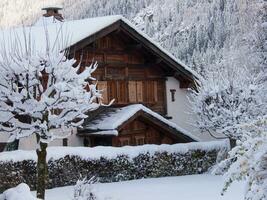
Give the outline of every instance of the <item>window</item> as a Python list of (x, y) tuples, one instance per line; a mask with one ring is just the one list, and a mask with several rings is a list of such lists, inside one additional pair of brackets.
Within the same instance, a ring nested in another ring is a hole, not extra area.
[(130, 145), (130, 138), (128, 137), (122, 137), (124, 138), (119, 138), (119, 142), (120, 146), (125, 146)]
[(137, 97), (137, 102), (143, 102), (143, 85), (142, 81), (136, 81), (136, 85), (137, 95), (136, 93)]
[(158, 89), (157, 85), (157, 81), (147, 81), (146, 84), (146, 91), (147, 97), (146, 101), (149, 103), (154, 103), (158, 101), (158, 96), (157, 89)]
[(117, 81), (116, 84), (117, 92), (116, 90), (117, 95), (117, 99), (116, 97), (117, 103), (122, 104), (126, 104), (127, 102), (127, 82), (123, 81)]
[(68, 138), (64, 138), (63, 141), (63, 146), (68, 146)]
[(87, 147), (91, 147), (91, 142), (90, 138), (84, 138), (84, 146)]
[(129, 81), (128, 84), (129, 100), (130, 103), (143, 102), (143, 82), (141, 81)]
[(11, 151), (18, 150), (19, 144), (19, 140), (15, 139), (17, 140), (12, 141), (14, 142), (8, 143), (6, 144), (4, 148), (5, 148), (6, 151)]
[(107, 104), (108, 102), (108, 95), (107, 91), (108, 87), (107, 85), (107, 81), (98, 81), (97, 85), (97, 89), (100, 90), (101, 90), (102, 98), (102, 103), (103, 103)]
[(136, 81), (129, 81), (128, 84), (129, 100), (129, 102), (134, 103), (137, 101), (137, 94), (136, 85)]
[(0, 143), (0, 152), (4, 151), (6, 144), (7, 143)]
[(117, 104), (126, 104), (128, 102), (127, 99), (127, 82), (123, 81), (108, 81), (108, 85), (107, 86), (108, 88), (107, 93), (107, 97), (109, 100), (110, 101), (113, 99), (115, 99)]
[(102, 102), (107, 104), (107, 103), (113, 99), (115, 99), (117, 104), (138, 103), (156, 103), (158, 100), (158, 82), (156, 81), (127, 81), (129, 82), (122, 80), (111, 80), (107, 81), (98, 81), (97, 89), (102, 91)]
[(176, 90), (174, 89), (170, 89), (171, 95), (171, 101), (174, 102), (175, 100), (175, 94)]
[(143, 136), (136, 136), (135, 139), (135, 144), (138, 145), (144, 145), (145, 143), (145, 137)]

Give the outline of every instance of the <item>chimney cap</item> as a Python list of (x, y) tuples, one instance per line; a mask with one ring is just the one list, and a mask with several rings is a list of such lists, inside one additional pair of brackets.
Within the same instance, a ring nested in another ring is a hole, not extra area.
[(61, 10), (64, 8), (61, 6), (46, 6), (48, 7), (43, 7), (42, 10)]

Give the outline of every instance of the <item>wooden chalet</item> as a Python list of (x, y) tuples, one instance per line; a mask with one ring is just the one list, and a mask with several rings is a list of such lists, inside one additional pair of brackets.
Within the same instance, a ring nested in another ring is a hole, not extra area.
[[(79, 129), (77, 135), (84, 138), (84, 146), (108, 145), (117, 146), (132, 145), (155, 144), (167, 144), (191, 142), (197, 140), (191, 135), (185, 134), (185, 130), (180, 129), (176, 126), (170, 126), (170, 122), (163, 117), (168, 118), (166, 108), (167, 104), (166, 97), (166, 76), (172, 76), (179, 80), (181, 88), (187, 88), (191, 86), (195, 77), (189, 69), (145, 35), (136, 30), (127, 20), (120, 16), (109, 16), (111, 17), (94, 18), (96, 24), (98, 19), (100, 20), (112, 18), (116, 19), (99, 30), (70, 46), (69, 57), (74, 58), (81, 64), (81, 71), (95, 61), (98, 61), (98, 67), (93, 76), (97, 81), (97, 85), (98, 89), (103, 91), (103, 97), (102, 102), (107, 104), (114, 99), (116, 99), (111, 108), (102, 107), (90, 118), (85, 123), (82, 129)], [(112, 128), (93, 128), (93, 124), (103, 125), (99, 127), (107, 127), (116, 124), (116, 120), (123, 122)], [(130, 104), (142, 104), (144, 107), (136, 106), (133, 113)], [(121, 114), (128, 111), (131, 115), (126, 118)], [(147, 108), (151, 112), (144, 112)]]

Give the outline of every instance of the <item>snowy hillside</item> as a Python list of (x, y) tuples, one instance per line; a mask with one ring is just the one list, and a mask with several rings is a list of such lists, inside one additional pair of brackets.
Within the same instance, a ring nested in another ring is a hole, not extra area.
[(262, 0), (188, 0), (184, 1), (164, 0), (114, 0), (110, 1), (106, 0), (45, 0), (0, 0), (0, 26), (5, 27), (16, 26), (22, 23), (27, 24), (31, 24), (37, 20), (42, 13), (41, 8), (47, 5), (61, 5), (65, 8), (63, 12), (65, 19), (76, 19), (114, 14), (121, 14), (132, 21), (142, 30), (146, 32), (152, 37), (173, 53), (177, 57), (198, 71), (204, 73), (203, 69), (207, 69), (221, 63), (226, 66), (229, 55), (237, 55), (234, 59), (238, 65), (246, 57), (253, 57), (253, 62), (249, 64), (262, 69), (266, 63), (264, 55), (267, 50), (263, 31), (266, 31), (262, 25), (266, 18), (266, 1)]

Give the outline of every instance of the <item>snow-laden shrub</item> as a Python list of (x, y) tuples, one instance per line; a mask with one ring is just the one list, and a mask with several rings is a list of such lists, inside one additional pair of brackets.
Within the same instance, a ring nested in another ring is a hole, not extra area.
[(34, 197), (33, 197), (30, 191), (30, 187), (26, 184), (24, 183), (22, 183), (17, 186), (13, 188), (11, 188), (7, 190), (1, 195), (0, 196), (0, 200), (38, 200)]
[(77, 181), (75, 186), (74, 187), (74, 196), (73, 200), (113, 200), (113, 198), (104, 196), (99, 193), (96, 188), (96, 184), (98, 183), (98, 179), (94, 176), (89, 179), (85, 178)]
[(97, 200), (97, 197), (95, 193), (95, 189), (93, 183), (94, 185), (97, 181), (98, 180), (94, 177), (93, 177), (89, 179), (84, 178), (83, 180), (78, 180), (75, 186), (74, 187), (74, 196), (73, 200)]
[(249, 123), (245, 124), (241, 127), (243, 134), (242, 139), (237, 141), (237, 145), (229, 152), (228, 158), (219, 163), (214, 169), (213, 173), (218, 174), (224, 173), (225, 179), (225, 185), (223, 189), (222, 194), (228, 189), (232, 182), (242, 180), (246, 181), (247, 185), (245, 193), (245, 200), (267, 200), (267, 116), (263, 117)]
[[(199, 174), (207, 172), (217, 162), (218, 153), (222, 158), (221, 151), (225, 152), (229, 148), (226, 142), (197, 142), (196, 143), (167, 145), (146, 145), (142, 146), (114, 148), (115, 147), (97, 147), (93, 148), (77, 147), (54, 147), (48, 148), (48, 188), (58, 187), (76, 184), (76, 180), (78, 180), (82, 177), (97, 177), (100, 182), (113, 182), (137, 179), (148, 178), (172, 176)], [(36, 162), (33, 157), (32, 160), (30, 151), (16, 151), (0, 153), (0, 191), (13, 187), (19, 183), (24, 182), (28, 184), (35, 191), (36, 175)], [(21, 159), (23, 156), (26, 160)], [(33, 151), (32, 155), (35, 155)]]

